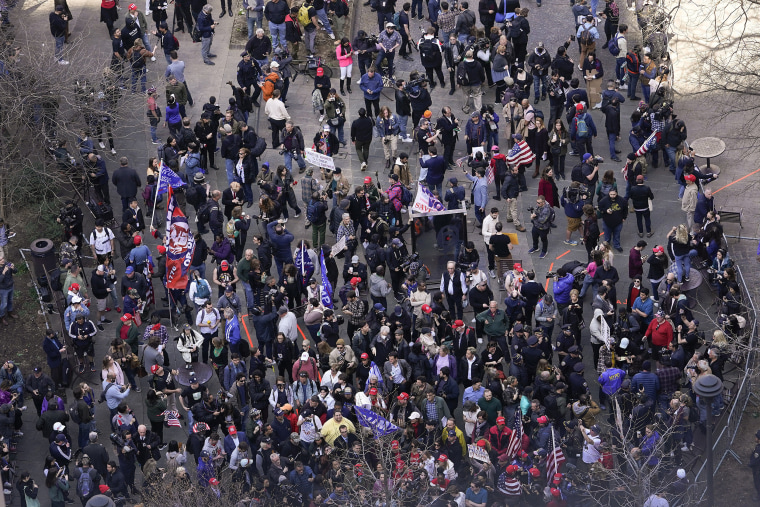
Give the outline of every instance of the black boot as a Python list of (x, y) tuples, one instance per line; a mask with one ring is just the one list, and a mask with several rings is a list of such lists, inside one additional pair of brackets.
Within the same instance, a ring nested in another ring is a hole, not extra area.
[(344, 86), (344, 79), (341, 79), (340, 82), (340, 91), (341, 95), (345, 95)]

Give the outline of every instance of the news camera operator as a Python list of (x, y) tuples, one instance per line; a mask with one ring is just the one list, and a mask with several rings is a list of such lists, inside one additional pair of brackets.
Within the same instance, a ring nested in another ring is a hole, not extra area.
[(56, 221), (64, 227), (64, 241), (68, 241), (70, 237), (75, 236), (79, 239), (76, 250), (81, 251), (83, 227), (83, 214), (81, 210), (73, 200), (68, 200), (63, 208), (61, 208), (59, 215)]

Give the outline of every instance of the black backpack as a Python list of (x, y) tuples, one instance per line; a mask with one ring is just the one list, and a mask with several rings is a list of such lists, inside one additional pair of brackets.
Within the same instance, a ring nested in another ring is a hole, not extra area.
[(402, 185), (401, 188), (401, 193), (400, 197), (401, 203), (405, 206), (407, 206), (412, 203), (414, 199), (414, 195), (413, 194), (407, 187)]
[(457, 66), (457, 74), (456, 78), (457, 80), (457, 84), (467, 86), (469, 85), (469, 76), (466, 69), (464, 62), (463, 62)]
[(498, 177), (503, 178), (508, 174), (508, 167), (505, 159), (499, 158), (494, 158), (494, 167), (495, 173)]
[(198, 223), (205, 224), (209, 222), (212, 209), (216, 204), (216, 202), (210, 199), (199, 211), (197, 217)]
[(313, 200), (308, 204), (306, 214), (306, 218), (309, 222), (314, 223), (318, 218), (316, 215), (316, 206), (317, 202)]
[(436, 61), (436, 51), (440, 56), (440, 50), (436, 46), (434, 39), (423, 38), (418, 47), (420, 54), (421, 63), (425, 66), (431, 66), (435, 65)]
[(250, 151), (252, 156), (256, 157), (260, 157), (264, 152), (267, 148), (267, 144), (265, 139), (261, 136), (257, 136), (256, 141), (253, 147)]
[(196, 206), (199, 200), (200, 196), (200, 191), (197, 185), (193, 184), (190, 184), (185, 191), (185, 196), (186, 202), (194, 206)]
[(50, 287), (53, 291), (57, 291), (59, 292), (63, 290), (63, 286), (61, 282), (61, 275), (62, 273), (60, 268), (56, 268), (48, 272), (48, 283)]
[(77, 406), (77, 401), (75, 401), (69, 406), (68, 411), (69, 415), (71, 419), (74, 423), (79, 424), (81, 423)]

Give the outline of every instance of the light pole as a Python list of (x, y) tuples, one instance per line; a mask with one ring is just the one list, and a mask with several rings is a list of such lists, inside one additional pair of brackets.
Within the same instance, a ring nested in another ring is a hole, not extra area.
[(707, 479), (707, 503), (708, 507), (714, 506), (713, 477), (714, 471), (713, 466), (713, 446), (712, 425), (713, 421), (712, 410), (712, 400), (721, 393), (723, 388), (723, 383), (719, 378), (711, 374), (700, 376), (693, 385), (694, 392), (707, 404), (706, 439), (706, 457)]

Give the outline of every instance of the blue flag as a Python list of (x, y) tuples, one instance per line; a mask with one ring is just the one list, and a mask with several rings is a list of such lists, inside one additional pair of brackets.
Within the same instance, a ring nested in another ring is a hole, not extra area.
[(161, 161), (160, 167), (160, 171), (158, 184), (156, 192), (160, 195), (168, 191), (169, 186), (178, 187), (186, 186), (185, 182), (172, 170)]
[(386, 419), (370, 410), (358, 406), (354, 406), (355, 412), (357, 416), (359, 423), (363, 426), (372, 430), (375, 438), (387, 435), (399, 430), (399, 427), (395, 425)]
[(324, 258), (324, 251), (320, 249), (320, 257), (321, 269), (322, 283), (320, 287), (320, 298), (322, 303), (324, 307), (333, 309), (333, 289), (328, 279), (327, 275), (327, 271)]
[(302, 240), (300, 245), (296, 252), (294, 259), (294, 264), (301, 273), (302, 277), (302, 284), (304, 288), (308, 285), (308, 281), (314, 273), (315, 267), (313, 262), (307, 250), (303, 241)]

